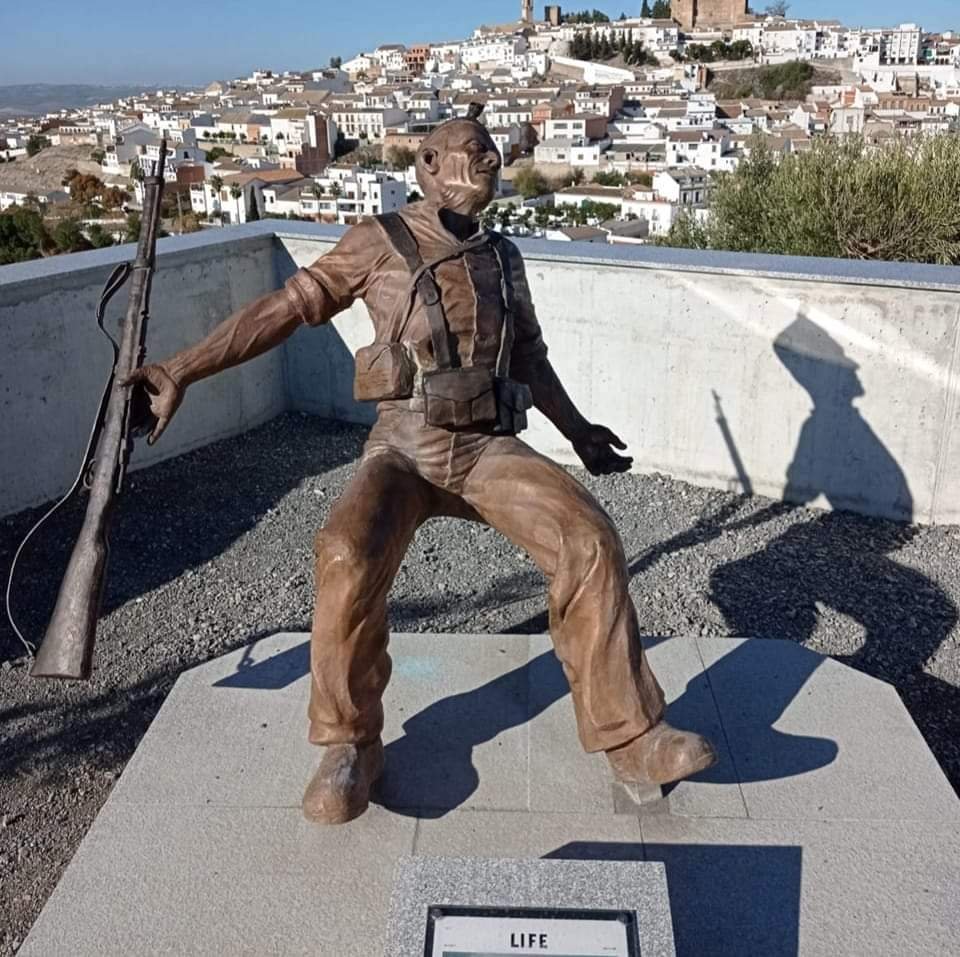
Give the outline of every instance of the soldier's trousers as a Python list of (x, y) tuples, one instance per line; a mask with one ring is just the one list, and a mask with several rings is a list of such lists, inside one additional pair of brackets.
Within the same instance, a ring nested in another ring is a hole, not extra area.
[(514, 437), (449, 432), (423, 425), (422, 414), (390, 408), (381, 412), (352, 481), (336, 503), (316, 541), (316, 599), (311, 646), (310, 741), (319, 744), (368, 742), (380, 735), (383, 723), (382, 695), (389, 678), (387, 596), (417, 526), (433, 516), (453, 516), (485, 522), (529, 553), (549, 581), (549, 624), (555, 649), (571, 688), (581, 743), (587, 751), (608, 750), (638, 737), (662, 717), (665, 699), (641, 649), (635, 610), (628, 593), (628, 574), (622, 544), (610, 519), (585, 488), (567, 472)]

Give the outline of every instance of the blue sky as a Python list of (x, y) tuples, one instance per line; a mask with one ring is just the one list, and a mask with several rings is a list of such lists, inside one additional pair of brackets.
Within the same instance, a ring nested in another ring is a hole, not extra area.
[[(347, 57), (385, 41), (410, 42), (447, 39), (466, 35), (479, 22), (503, 22), (518, 16), (520, 0), (488, 0), (482, 3), (381, 0), (168, 0), (157, 4), (111, 0), (0, 0), (0, 84), (45, 82), (68, 83), (141, 83), (192, 84), (242, 74), (257, 66), (272, 68), (301, 68), (326, 64), (332, 54)], [(793, 0), (791, 15), (839, 18), (848, 24), (883, 25), (909, 18), (930, 30), (960, 28), (960, 6), (956, 0), (917, 0), (910, 4), (888, 0)], [(569, 10), (594, 5), (613, 16), (638, 13), (640, 4), (595, 2), (571, 2)], [(544, 0), (534, 0), (539, 15)], [(153, 23), (147, 10), (157, 11)]]

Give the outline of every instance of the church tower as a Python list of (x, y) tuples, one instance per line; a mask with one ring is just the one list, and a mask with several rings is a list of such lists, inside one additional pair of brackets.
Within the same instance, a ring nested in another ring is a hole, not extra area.
[(521, 0), (521, 19), (524, 24), (533, 24), (533, 0)]

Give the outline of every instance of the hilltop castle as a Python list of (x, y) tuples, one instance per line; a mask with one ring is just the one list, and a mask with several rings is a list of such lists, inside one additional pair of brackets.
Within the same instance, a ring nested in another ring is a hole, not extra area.
[(748, 4), (747, 0), (671, 0), (671, 17), (679, 23), (681, 30), (690, 30), (694, 28), (731, 26), (747, 15)]

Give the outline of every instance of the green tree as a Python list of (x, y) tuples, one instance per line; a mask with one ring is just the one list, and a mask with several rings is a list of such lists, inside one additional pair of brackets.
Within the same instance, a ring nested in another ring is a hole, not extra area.
[(237, 184), (235, 183), (230, 186), (229, 192), (231, 197), (236, 202), (237, 217), (236, 222), (240, 224), (241, 218), (241, 206), (240, 201), (243, 196), (243, 189)]
[(104, 150), (98, 148), (91, 152), (91, 159), (98, 164), (102, 164), (104, 160), (106, 155)]
[(385, 151), (385, 158), (388, 164), (395, 170), (404, 170), (414, 165), (416, 155), (413, 150), (402, 146), (393, 146)]
[(232, 155), (224, 147), (217, 146), (205, 151), (205, 161), (212, 164), (223, 157)]
[(81, 222), (76, 219), (68, 218), (59, 221), (51, 231), (51, 238), (58, 251), (62, 253), (69, 253), (81, 251), (93, 248), (84, 234)]
[(26, 147), (27, 155), (33, 157), (42, 150), (51, 147), (51, 141), (46, 137), (39, 134), (33, 134), (28, 139)]
[(652, 11), (648, 0), (643, 0), (640, 14), (641, 18), (647, 19), (652, 17)]
[(652, 9), (651, 14), (654, 19), (670, 19), (671, 17), (670, 0), (655, 0)]
[(41, 257), (46, 246), (49, 242), (42, 215), (38, 211), (15, 205), (0, 213), (0, 265), (31, 260)]
[(330, 68), (335, 69), (339, 69), (342, 64), (342, 58), (338, 56), (331, 56), (329, 60), (329, 64)]
[(90, 243), (93, 248), (105, 248), (114, 245), (113, 237), (107, 232), (103, 228), (100, 224), (95, 223), (87, 230), (87, 236)]
[(597, 185), (603, 186), (616, 187), (624, 186), (626, 183), (626, 178), (621, 174), (615, 171), (603, 171), (594, 175), (592, 182)]
[(222, 176), (218, 175), (213, 175), (210, 180), (210, 185), (214, 195), (214, 210), (210, 211), (212, 213), (221, 209), (222, 192), (224, 181)]
[(513, 178), (513, 185), (525, 200), (551, 192), (550, 184), (542, 172), (533, 166), (521, 168)]
[(141, 228), (141, 217), (139, 213), (135, 212), (131, 212), (127, 216), (124, 232), (124, 242), (131, 243), (138, 242)]
[(705, 226), (676, 223), (661, 243), (738, 251), (947, 264), (960, 264), (960, 135), (947, 134), (914, 140), (898, 139), (883, 147), (874, 147), (855, 137), (818, 139), (810, 150), (777, 159), (761, 136), (750, 140), (750, 154), (733, 173), (718, 174), (712, 189), (709, 218)]

